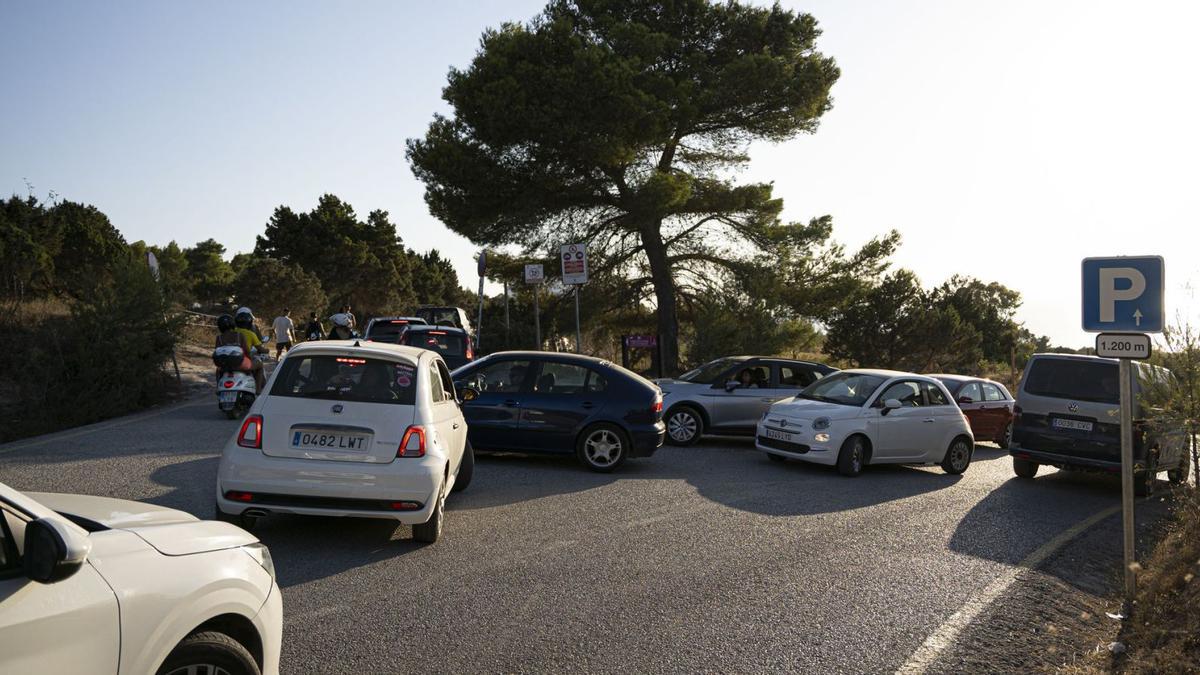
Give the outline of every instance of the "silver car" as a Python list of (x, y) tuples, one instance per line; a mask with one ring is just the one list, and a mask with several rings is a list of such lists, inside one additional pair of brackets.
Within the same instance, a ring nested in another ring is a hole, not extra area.
[(717, 359), (673, 379), (655, 380), (663, 392), (668, 444), (684, 446), (694, 444), (703, 434), (753, 435), (758, 421), (772, 403), (796, 395), (800, 390), (837, 369), (819, 363), (762, 356), (738, 356)]

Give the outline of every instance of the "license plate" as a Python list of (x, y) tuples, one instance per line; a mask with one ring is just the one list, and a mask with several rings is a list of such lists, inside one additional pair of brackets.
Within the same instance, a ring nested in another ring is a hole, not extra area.
[(366, 450), (369, 436), (361, 434), (351, 434), (334, 432), (308, 431), (294, 430), (292, 436), (291, 448), (304, 449), (361, 452)]
[(1070, 419), (1056, 418), (1052, 422), (1052, 426), (1056, 428), (1063, 429), (1087, 432), (1093, 431), (1093, 423), (1088, 421), (1083, 421)]
[(786, 442), (793, 442), (793, 434), (768, 428), (765, 431), (765, 436), (769, 439), (778, 440)]
[(219, 401), (222, 403), (232, 403), (237, 402), (238, 392), (233, 391), (223, 391), (219, 393)]

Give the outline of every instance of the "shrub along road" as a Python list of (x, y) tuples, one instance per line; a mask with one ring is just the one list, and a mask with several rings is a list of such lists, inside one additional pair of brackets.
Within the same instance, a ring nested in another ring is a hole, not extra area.
[[(505, 455), (480, 458), (472, 487), (449, 498), (445, 539), (430, 547), (413, 544), (408, 529), (380, 521), (277, 517), (263, 522), (256, 532), (272, 549), (285, 602), (284, 672), (501, 671), (737, 671), (890, 672), (900, 667), (948, 618), (1046, 542), (1120, 499), (1115, 479), (1044, 472), (1034, 483), (1016, 480), (1004, 451), (981, 444), (966, 475), (954, 478), (935, 468), (875, 467), (853, 480), (816, 466), (770, 463), (746, 441), (724, 439), (685, 449), (667, 447), (651, 458), (629, 462), (613, 476), (588, 473), (569, 459)], [(237, 427), (205, 400), (0, 447), (0, 481), (22, 490), (76, 492), (142, 500), (210, 517), (219, 450)]]

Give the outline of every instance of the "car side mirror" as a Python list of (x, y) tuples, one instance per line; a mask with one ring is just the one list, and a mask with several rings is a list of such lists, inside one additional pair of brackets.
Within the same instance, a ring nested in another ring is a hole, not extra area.
[(882, 415), (886, 415), (893, 410), (903, 407), (901, 401), (893, 398), (885, 400), (881, 412)]
[(25, 528), (23, 558), (25, 574), (30, 580), (45, 584), (54, 583), (70, 577), (82, 567), (91, 549), (91, 542), (87, 537), (72, 530), (64, 524), (51, 518), (39, 518), (28, 523)]
[(730, 380), (725, 383), (724, 388), (726, 392), (731, 392), (736, 389), (740, 388), (741, 384), (735, 380)]
[(958, 404), (971, 404), (975, 402), (970, 396), (962, 396), (957, 399)]
[(479, 392), (473, 388), (469, 387), (462, 387), (460, 390), (460, 400), (463, 402), (467, 402), (472, 401), (478, 398)]

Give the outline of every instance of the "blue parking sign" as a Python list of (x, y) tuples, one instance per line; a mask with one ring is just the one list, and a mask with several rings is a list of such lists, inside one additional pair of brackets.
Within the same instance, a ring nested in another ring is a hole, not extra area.
[(1137, 257), (1087, 258), (1082, 261), (1082, 329), (1089, 332), (1124, 332), (1147, 333), (1163, 331), (1164, 318), (1164, 259), (1160, 256)]

